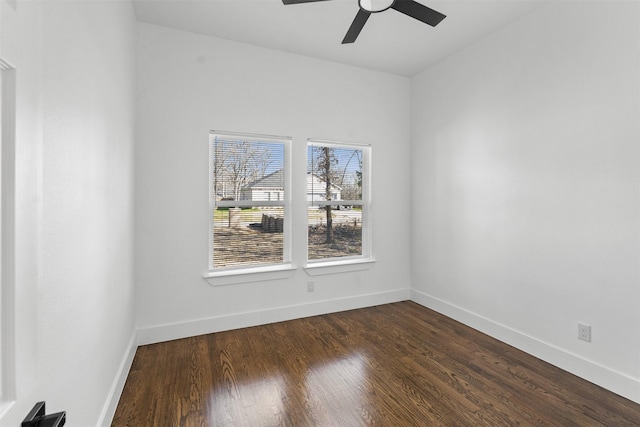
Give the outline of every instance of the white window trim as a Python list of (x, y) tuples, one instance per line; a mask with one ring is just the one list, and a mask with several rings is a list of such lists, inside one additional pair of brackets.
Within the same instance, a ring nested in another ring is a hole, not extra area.
[(359, 258), (339, 259), (334, 258), (334, 259), (327, 261), (320, 261), (307, 264), (304, 268), (305, 272), (310, 276), (316, 276), (334, 274), (351, 272), (368, 270), (372, 268), (377, 261), (372, 258), (367, 258), (357, 257)]
[(287, 279), (293, 275), (297, 269), (293, 264), (289, 263), (266, 266), (259, 266), (247, 268), (242, 268), (222, 270), (208, 273), (204, 275), (204, 279), (213, 287), (237, 284)]
[(308, 259), (308, 241), (306, 246), (307, 256), (304, 268), (307, 273), (312, 276), (345, 272), (366, 270), (372, 267), (376, 261), (373, 257), (372, 248), (372, 236), (371, 177), (371, 144), (346, 142), (308, 138), (307, 147), (311, 144), (316, 144), (333, 148), (356, 148), (362, 150), (363, 154), (362, 174), (368, 178), (363, 181), (363, 200), (316, 201), (307, 201), (307, 209), (311, 206), (344, 205), (355, 205), (362, 206), (362, 255), (351, 257), (328, 258), (315, 260)]
[[(205, 280), (213, 286), (267, 280), (273, 280), (281, 278), (279, 273), (292, 271), (291, 256), (292, 235), (291, 176), (292, 168), (291, 161), (292, 137), (263, 134), (232, 132), (217, 130), (210, 130), (209, 135), (209, 241), (208, 271), (204, 276)], [(234, 201), (217, 201), (212, 187), (213, 181), (212, 155), (213, 135), (221, 135), (255, 142), (269, 141), (282, 143), (284, 147), (284, 194), (282, 200), (276, 201), (250, 201), (246, 200)], [(278, 264), (237, 266), (222, 268), (214, 268), (212, 264), (213, 256), (214, 233), (213, 224), (213, 212), (216, 207), (252, 207), (257, 205), (262, 206), (274, 206), (283, 207), (285, 214), (283, 244), (283, 262)], [(272, 279), (266, 279), (268, 275)], [(256, 273), (259, 277), (255, 278)]]
[[(371, 144), (322, 140), (308, 138), (306, 144), (314, 143), (337, 148), (354, 148), (363, 149), (364, 154), (363, 163), (363, 172), (367, 178), (363, 184), (363, 200), (317, 201), (304, 201), (306, 206), (322, 206), (339, 204), (348, 205), (358, 205), (363, 207), (363, 254), (358, 256), (307, 260), (302, 268), (309, 276), (316, 276), (370, 270), (377, 262), (372, 253), (371, 235), (372, 231), (371, 176)], [(285, 205), (289, 212), (289, 221), (285, 221), (285, 262), (278, 264), (250, 266), (240, 266), (207, 270), (203, 277), (211, 286), (215, 287), (247, 283), (262, 282), (287, 279), (293, 276), (299, 267), (292, 263), (291, 256), (292, 233), (291, 174), (292, 169), (291, 160), (292, 138), (279, 136), (248, 134), (218, 131), (211, 131), (210, 135), (216, 133), (248, 139), (281, 141), (285, 143), (285, 185), (287, 189), (284, 196)], [(210, 213), (214, 207), (251, 207), (258, 203), (263, 206), (282, 206), (280, 201), (215, 201), (210, 187)], [(210, 228), (210, 249), (213, 245), (213, 234)], [(211, 186), (212, 180), (210, 167), (209, 185)], [(307, 252), (309, 247), (304, 247)]]

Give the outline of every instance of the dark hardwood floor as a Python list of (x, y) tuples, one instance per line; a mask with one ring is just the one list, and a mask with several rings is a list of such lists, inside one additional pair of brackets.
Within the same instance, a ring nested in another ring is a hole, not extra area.
[(640, 405), (636, 404), (450, 319), (412, 302), (392, 304), (195, 337), (139, 347), (111, 426), (372, 426), (640, 426)]

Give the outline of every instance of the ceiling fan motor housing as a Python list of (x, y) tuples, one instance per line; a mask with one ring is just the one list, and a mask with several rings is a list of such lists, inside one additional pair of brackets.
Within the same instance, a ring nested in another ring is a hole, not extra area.
[(390, 8), (395, 4), (396, 0), (359, 0), (359, 8), (367, 12), (373, 13), (377, 13), (385, 11)]

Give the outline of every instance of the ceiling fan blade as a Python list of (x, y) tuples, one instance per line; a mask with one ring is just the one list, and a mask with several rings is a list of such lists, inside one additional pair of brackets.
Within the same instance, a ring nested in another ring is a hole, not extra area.
[(326, 0), (282, 0), (284, 5), (295, 4), (306, 3), (324, 1), (328, 1)]
[(396, 0), (394, 4), (391, 7), (396, 10), (418, 20), (434, 27), (440, 23), (446, 16), (446, 15), (440, 13), (413, 0)]
[(372, 13), (359, 9), (357, 14), (353, 21), (344, 38), (341, 44), (353, 43), (357, 38), (363, 27), (371, 14)]

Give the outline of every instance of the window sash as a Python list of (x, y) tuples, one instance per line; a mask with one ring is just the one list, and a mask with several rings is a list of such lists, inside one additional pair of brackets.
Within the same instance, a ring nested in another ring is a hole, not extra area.
[(249, 200), (243, 200), (239, 201), (215, 201), (215, 207), (220, 208), (233, 208), (237, 207), (244, 208), (248, 208), (257, 206), (266, 207), (284, 207), (288, 205), (284, 200), (273, 201)]
[(318, 206), (322, 207), (330, 205), (332, 206), (335, 205), (345, 206), (350, 205), (359, 206), (363, 206), (366, 204), (361, 200), (346, 200), (340, 199), (342, 200), (330, 200), (326, 201), (322, 200), (308, 201), (308, 206)]

